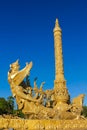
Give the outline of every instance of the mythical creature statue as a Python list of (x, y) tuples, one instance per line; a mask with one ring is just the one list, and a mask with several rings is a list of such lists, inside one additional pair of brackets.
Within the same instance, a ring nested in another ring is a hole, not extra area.
[[(28, 94), (27, 89), (25, 89), (23, 88), (25, 85), (22, 87), (21, 84), (23, 83), (23, 79), (28, 75), (29, 75), (29, 73), (32, 67), (32, 62), (31, 62), (28, 64), (26, 64), (25, 68), (20, 71), (19, 69), (20, 67), (18, 61), (17, 59), (17, 61), (10, 65), (10, 71), (8, 73), (8, 80), (10, 84), (13, 95), (15, 97), (18, 104), (20, 110), (23, 106), (24, 104), (25, 99), (26, 100), (30, 101), (34, 101), (36, 100), (32, 99), (32, 97)], [(28, 88), (30, 88), (29, 86)]]
[[(18, 108), (22, 110), (24, 114), (29, 115), (29, 118), (49, 118), (54, 115), (53, 114), (52, 108), (46, 108), (45, 105), (46, 99), (45, 99), (47, 94), (43, 91), (43, 86), (45, 82), (42, 82), (39, 90), (36, 83), (36, 79), (34, 82), (34, 88), (33, 88), (30, 86), (25, 85), (27, 84), (24, 79), (28, 77), (26, 76), (29, 76), (30, 71), (32, 67), (32, 62), (28, 63), (30, 64), (27, 63), (25, 67), (21, 70), (19, 70), (20, 66), (18, 60), (17, 61), (13, 63), (10, 65), (10, 69), (8, 73), (8, 81), (11, 87), (12, 93), (13, 95), (16, 99), (17, 105), (18, 103)], [(26, 80), (28, 80), (27, 78)]]

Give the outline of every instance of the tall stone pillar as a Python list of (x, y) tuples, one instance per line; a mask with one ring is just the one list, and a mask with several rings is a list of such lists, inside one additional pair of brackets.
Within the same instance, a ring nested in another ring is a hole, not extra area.
[(54, 44), (55, 58), (55, 75), (54, 86), (55, 96), (57, 103), (56, 107), (59, 107), (60, 102), (61, 103), (66, 103), (64, 104), (68, 103), (69, 99), (69, 96), (68, 91), (66, 87), (66, 82), (64, 78), (64, 74), (63, 61), (62, 46), (62, 39), (61, 35), (62, 37), (62, 32), (58, 22), (58, 19), (56, 19), (54, 30), (53, 29), (54, 35)]
[(54, 35), (54, 44), (55, 58), (55, 78), (54, 85), (55, 89), (59, 88), (57, 87), (60, 86), (60, 82), (61, 82), (61, 86), (66, 86), (66, 82), (64, 78), (63, 62), (62, 47), (62, 40), (61, 36), (62, 34), (61, 29), (58, 22), (58, 19), (56, 19), (54, 30), (53, 29)]

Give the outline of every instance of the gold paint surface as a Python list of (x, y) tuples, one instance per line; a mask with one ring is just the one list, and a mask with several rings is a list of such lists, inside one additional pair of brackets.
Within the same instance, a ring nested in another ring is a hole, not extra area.
[(0, 119), (0, 129), (5, 129), (14, 128), (16, 130), (76, 130), (74, 129), (79, 130), (87, 130), (87, 119), (85, 120), (34, 120), (18, 119)]

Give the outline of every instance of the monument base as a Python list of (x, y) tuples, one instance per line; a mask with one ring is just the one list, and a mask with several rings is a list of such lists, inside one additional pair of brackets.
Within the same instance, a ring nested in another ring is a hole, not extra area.
[(0, 121), (0, 129), (5, 129), (9, 130), (10, 128), (14, 128), (14, 130), (87, 130), (87, 119), (83, 120), (35, 120), (19, 119), (5, 119), (1, 118)]

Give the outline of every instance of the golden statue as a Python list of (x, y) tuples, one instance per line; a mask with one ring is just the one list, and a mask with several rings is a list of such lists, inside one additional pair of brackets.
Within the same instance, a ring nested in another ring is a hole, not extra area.
[[(8, 73), (8, 80), (11, 87), (12, 93), (15, 98), (18, 105), (18, 108), (22, 110), (22, 111), (26, 116), (27, 118), (32, 119), (70, 119), (81, 118), (82, 106), (83, 104), (84, 94), (82, 94), (79, 96), (73, 99), (72, 103), (70, 103), (70, 96), (68, 92), (68, 90), (66, 86), (66, 81), (64, 77), (63, 59), (62, 52), (62, 40), (61, 35), (62, 35), (60, 27), (58, 21), (58, 19), (56, 19), (56, 21), (55, 26), (53, 31), (54, 33), (54, 39), (55, 57), (55, 74), (54, 87), (52, 90), (48, 90), (44, 91), (43, 88), (43, 86), (45, 82), (42, 82), (40, 88), (37, 87), (37, 83), (36, 82), (37, 78), (35, 78), (33, 87), (30, 86), (28, 82), (28, 78), (32, 67), (32, 62), (26, 64), (26, 66), (21, 70), (19, 69), (20, 67), (18, 60), (10, 65), (10, 70)], [(27, 80), (24, 80), (25, 79)]]

